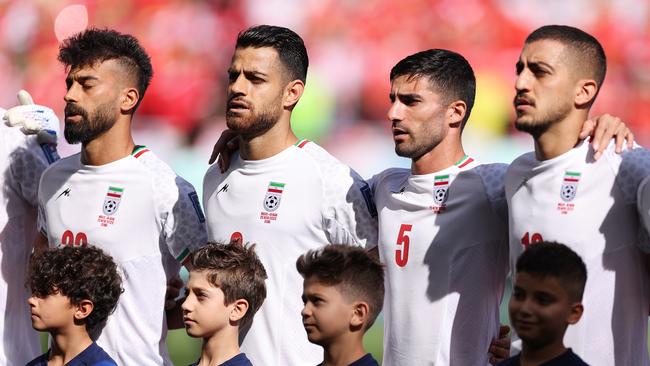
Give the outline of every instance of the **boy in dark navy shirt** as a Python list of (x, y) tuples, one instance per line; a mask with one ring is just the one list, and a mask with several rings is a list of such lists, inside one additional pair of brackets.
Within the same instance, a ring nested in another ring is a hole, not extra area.
[(502, 362), (498, 366), (587, 366), (582, 359), (564, 346), (563, 339), (568, 325), (577, 323), (583, 312), (582, 298), (587, 277), (586, 266), (580, 257), (566, 245), (555, 243), (540, 243), (529, 246), (518, 259), (516, 265), (516, 276), (513, 293), (509, 303), (509, 313), (513, 327), (522, 341), (522, 349), (521, 353)]
[(303, 323), (309, 341), (324, 348), (324, 361), (319, 365), (326, 366), (342, 365), (359, 366), (378, 366), (377, 361), (363, 348), (363, 335), (373, 324), (383, 305), (384, 291), (384, 274), (382, 265), (361, 248), (345, 245), (332, 244), (317, 250), (312, 250), (301, 256), (296, 263), (297, 270), (304, 277), (303, 293), (302, 297), (304, 304), (302, 312)]
[(191, 254), (189, 261), (189, 279), (186, 289), (186, 298), (182, 305), (185, 328), (189, 336), (203, 338), (203, 345), (200, 360), (190, 366), (206, 366), (210, 365), (231, 366), (252, 366), (251, 362), (239, 348), (239, 330), (250, 325), (255, 314), (262, 304), (266, 296), (265, 281), (267, 277), (264, 267), (254, 251), (254, 245), (245, 246), (235, 242), (230, 244), (210, 243)]
[(99, 248), (88, 246), (84, 247), (64, 247), (60, 249), (52, 249), (33, 255), (30, 261), (28, 280), (32, 293), (28, 301), (31, 309), (33, 329), (49, 332), (52, 340), (51, 347), (46, 353), (29, 362), (27, 366), (63, 365), (68, 366), (116, 366), (115, 361), (99, 346), (91, 338), (89, 334), (100, 330), (108, 317), (114, 310), (122, 290), (122, 281), (115, 262)]

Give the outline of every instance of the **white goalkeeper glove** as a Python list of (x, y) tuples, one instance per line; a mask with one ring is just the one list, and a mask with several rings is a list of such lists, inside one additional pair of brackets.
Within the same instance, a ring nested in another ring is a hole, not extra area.
[(52, 109), (44, 106), (34, 104), (32, 97), (24, 90), (18, 91), (18, 99), (21, 105), (11, 108), (3, 113), (3, 119), (6, 125), (11, 127), (18, 126), (25, 135), (37, 135), (38, 142), (41, 144), (51, 143), (56, 144), (58, 135), (60, 132), (60, 124), (58, 118)]

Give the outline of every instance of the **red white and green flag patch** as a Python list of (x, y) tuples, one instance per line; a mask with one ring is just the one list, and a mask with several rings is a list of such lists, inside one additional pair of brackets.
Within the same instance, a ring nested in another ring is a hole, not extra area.
[(113, 215), (118, 209), (124, 189), (119, 187), (109, 186), (104, 202), (103, 209), (104, 214), (107, 216)]
[(581, 176), (580, 172), (569, 171), (565, 171), (565, 173), (562, 184), (561, 189), (560, 195), (562, 200), (566, 202), (572, 201), (575, 197), (577, 193), (578, 185)]
[(448, 192), (449, 180), (450, 176), (448, 175), (440, 175), (434, 177), (434, 187), (433, 191), (434, 199), (435, 204), (439, 206), (443, 206), (446, 201), (448, 196)]
[(276, 182), (270, 181), (264, 200), (264, 210), (271, 212), (276, 210), (279, 206), (281, 201), (281, 197), (284, 190), (285, 184), (283, 183)]

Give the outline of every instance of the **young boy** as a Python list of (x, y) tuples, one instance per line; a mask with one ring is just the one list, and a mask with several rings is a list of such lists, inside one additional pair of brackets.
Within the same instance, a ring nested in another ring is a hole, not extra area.
[(304, 279), (302, 299), (304, 303), (302, 314), (303, 322), (309, 341), (324, 348), (324, 361), (319, 365), (326, 366), (378, 366), (377, 361), (363, 348), (363, 337), (366, 331), (373, 324), (383, 305), (384, 289), (384, 274), (382, 265), (361, 248), (345, 245), (332, 244), (317, 250), (312, 250), (301, 256), (296, 263), (297, 269)]
[(582, 298), (587, 276), (585, 264), (579, 256), (565, 245), (551, 242), (535, 244), (528, 247), (518, 259), (516, 265), (516, 277), (513, 293), (509, 303), (509, 313), (512, 325), (522, 341), (522, 349), (521, 353), (502, 362), (499, 366), (527, 366), (531, 365), (556, 366), (574, 365), (583, 366), (588, 365), (569, 349), (564, 346), (563, 338), (568, 325), (578, 323), (583, 312)]
[(32, 327), (37, 330), (49, 332), (52, 340), (51, 347), (46, 353), (29, 362), (27, 366), (63, 365), (68, 366), (111, 366), (116, 365), (115, 361), (91, 339), (90, 334), (101, 329), (109, 315), (114, 311), (122, 290), (122, 281), (115, 262), (99, 248), (88, 246), (83, 247), (66, 247), (48, 250), (31, 256), (27, 280), (33, 294), (28, 300), (31, 310)]
[(254, 315), (262, 304), (266, 296), (265, 280), (267, 277), (265, 269), (254, 251), (254, 245), (246, 246), (237, 243), (229, 244), (210, 243), (191, 254), (189, 261), (189, 279), (186, 289), (186, 298), (182, 305), (185, 328), (189, 336), (203, 338), (203, 345), (199, 361), (191, 366), (206, 366), (210, 365), (231, 366), (252, 366), (245, 353), (240, 353), (238, 340), (240, 328), (250, 326)]

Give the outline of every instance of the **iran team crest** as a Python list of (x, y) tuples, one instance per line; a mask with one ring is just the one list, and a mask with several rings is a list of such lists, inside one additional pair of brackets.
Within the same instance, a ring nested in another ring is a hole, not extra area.
[(110, 216), (114, 214), (118, 210), (121, 199), (123, 192), (123, 188), (109, 186), (109, 188), (104, 201), (103, 208), (103, 212), (106, 216)]
[(271, 181), (269, 184), (264, 200), (263, 205), (265, 210), (269, 212), (275, 211), (279, 206), (281, 202), (281, 198), (284, 188), (285, 184)]
[(448, 196), (449, 179), (449, 175), (441, 175), (439, 176), (435, 176), (434, 180), (434, 184), (433, 195), (435, 204), (440, 207), (444, 207)]
[(566, 171), (564, 177), (561, 188), (560, 196), (563, 201), (568, 202), (572, 201), (575, 197), (577, 193), (578, 185), (580, 179), (581, 173), (578, 172)]

